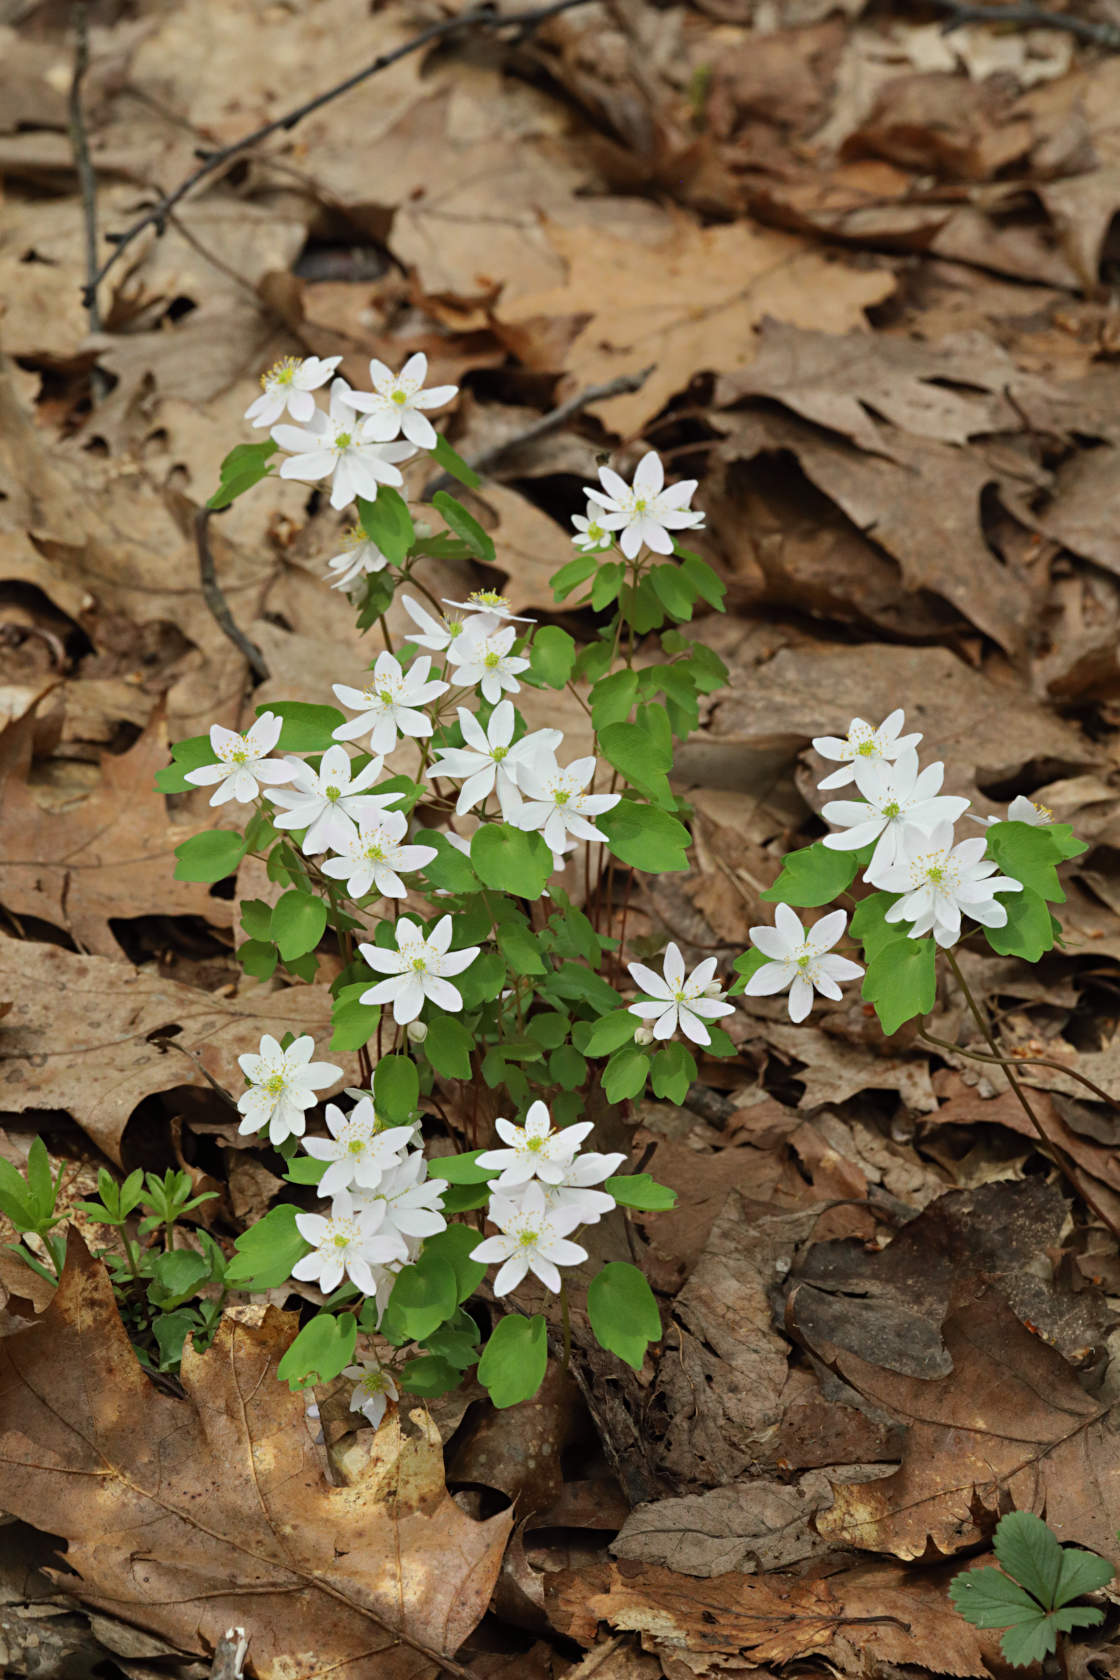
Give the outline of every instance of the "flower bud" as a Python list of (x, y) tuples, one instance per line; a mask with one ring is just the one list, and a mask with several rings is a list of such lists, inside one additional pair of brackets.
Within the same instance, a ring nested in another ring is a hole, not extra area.
[(634, 1036), (634, 1042), (639, 1045), (646, 1046), (654, 1042), (654, 1035), (653, 1030), (645, 1026), (639, 1026), (636, 1030)]
[(407, 1037), (412, 1043), (421, 1044), (427, 1039), (429, 1029), (422, 1021), (412, 1021), (406, 1028)]
[(722, 998), (723, 994), (721, 983), (714, 979), (705, 986), (703, 994), (706, 998)]

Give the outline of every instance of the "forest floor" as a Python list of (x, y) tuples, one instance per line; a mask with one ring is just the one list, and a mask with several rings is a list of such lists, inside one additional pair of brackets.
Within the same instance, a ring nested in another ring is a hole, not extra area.
[[(963, 971), (1067, 1168), (1052, 1166), (956, 991), (943, 990), (928, 1025), (886, 1038), (856, 989), (793, 1027), (783, 999), (737, 999), (734, 1060), (707, 1061), (684, 1106), (644, 1100), (627, 1117), (625, 1147), (680, 1198), (673, 1212), (630, 1216), (630, 1238), (661, 1304), (665, 1338), (636, 1374), (586, 1344), (532, 1404), (496, 1413), (476, 1385), (417, 1412), (382, 1463), (384, 1499), (348, 1477), (371, 1437), (321, 1392), (333, 1482), (366, 1499), (292, 1600), (307, 1654), (257, 1660), (262, 1680), (426, 1680), (438, 1665), (370, 1625), (367, 1658), (341, 1645), (334, 1563), (352, 1545), (398, 1552), (416, 1628), (459, 1558), (459, 1518), (513, 1520), (493, 1598), (451, 1671), (484, 1680), (700, 1680), (709, 1675), (1007, 1676), (998, 1642), (952, 1610), (948, 1580), (988, 1553), (995, 1519), (1013, 1506), (1043, 1513), (1058, 1535), (1116, 1558), (1120, 1525), (1120, 1112), (1069, 1076), (1120, 1093), (1120, 188), (1120, 54), (1069, 29), (954, 19), (949, 5), (863, 6), (862, 0), (608, 0), (571, 9), (526, 34), (473, 30), (419, 51), (224, 165), (124, 249), (86, 310), (86, 215), (70, 133), (75, 14), (55, 0), (0, 0), (0, 977), (4, 1158), (20, 1167), (36, 1134), (64, 1167), (67, 1206), (92, 1192), (98, 1168), (182, 1168), (212, 1199), (198, 1216), (224, 1246), (285, 1193), (276, 1152), (246, 1137), (208, 1079), (238, 1092), (237, 1054), (266, 1030), (329, 1037), (329, 957), (311, 984), (247, 980), (237, 963), (234, 898), (172, 877), (175, 845), (209, 820), (204, 794), (164, 797), (152, 783), (173, 742), (282, 698), (315, 702), (370, 657), (322, 570), (343, 523), (317, 492), (271, 478), (210, 525), (217, 573), (234, 620), (263, 656), (263, 680), (214, 617), (200, 588), (194, 526), (263, 371), (282, 354), (340, 355), (349, 378), (418, 350), (462, 393), (445, 428), (461, 455), (490, 463), (472, 508), (496, 541), (497, 569), (431, 562), (437, 595), (499, 583), (514, 607), (587, 637), (581, 615), (557, 613), (547, 580), (572, 554), (569, 519), (605, 452), (622, 471), (654, 447), (708, 515), (693, 543), (727, 583), (727, 610), (690, 626), (730, 667), (674, 773), (694, 810), (692, 869), (643, 887), (629, 913), (629, 957), (678, 941), (691, 959), (741, 953), (785, 852), (822, 833), (811, 739), (902, 708), (952, 790), (989, 815), (1026, 793), (1090, 843), (1067, 871), (1063, 945), (1034, 966), (964, 947)], [(239, 1547), (236, 1461), (307, 1457), (302, 1416), (250, 1420), (213, 1374), (217, 1426), (122, 1358), (92, 1271), (28, 1401), (0, 1385), (0, 1665), (11, 1674), (191, 1680), (212, 1670), (198, 1605), (209, 1596), (251, 1631), (268, 1568)], [(448, 15), (436, 0), (102, 0), (90, 9), (82, 99), (101, 235), (123, 230), (200, 162)], [(138, 1530), (128, 1490), (152, 1484), (190, 1438), (194, 1525)], [(52, 1293), (0, 1248), (0, 1356)], [(1117, 1602), (1066, 1650), (1075, 1680), (1119, 1677)], [(88, 1414), (112, 1442), (113, 1471), (76, 1471), (66, 1442)], [(627, 375), (632, 386), (526, 441), (524, 433), (563, 401)], [(290, 1480), (280, 1532), (321, 1521), (320, 1491)], [(579, 704), (549, 695), (549, 721), (586, 733)], [(1080, 18), (1120, 24), (1117, 0), (1084, 0)], [(278, 892), (248, 859), (237, 898)]]

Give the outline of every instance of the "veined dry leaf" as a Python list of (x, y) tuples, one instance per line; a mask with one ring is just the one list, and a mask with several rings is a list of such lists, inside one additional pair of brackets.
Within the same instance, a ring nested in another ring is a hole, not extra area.
[(236, 1096), (245, 1087), (236, 1056), (257, 1049), (261, 1034), (312, 1033), (318, 1058), (330, 1060), (330, 996), (325, 985), (301, 986), (269, 993), (254, 986), (241, 998), (225, 999), (135, 969), (122, 962), (73, 954), (55, 946), (0, 938), (0, 995), (15, 1000), (4, 1031), (5, 1069), (0, 1075), (5, 1107), (14, 1110), (65, 1108), (109, 1158), (119, 1162), (121, 1137), (132, 1110), (146, 1095), (183, 1086), (207, 1086), (203, 1072), (188, 1058), (158, 1043), (165, 1036), (197, 1056), (202, 1067)]
[(445, 1489), (439, 1436), (421, 1422), (419, 1435), (406, 1438), (395, 1415), (380, 1431), (365, 1475), (353, 1485), (332, 1487), (305, 1425), (304, 1400), (276, 1378), (276, 1365), (291, 1339), (293, 1320), (270, 1307), (259, 1328), (226, 1319), (207, 1354), (184, 1353), (183, 1401), (156, 1390), (140, 1368), (124, 1333), (106, 1272), (72, 1233), (66, 1270), (52, 1306), (34, 1326), (0, 1343), (3, 1373), (0, 1445), (5, 1508), (67, 1541), (66, 1570), (55, 1575), (58, 1586), (87, 1606), (127, 1620), (195, 1655), (210, 1653), (227, 1627), (239, 1624), (250, 1634), (254, 1671), (265, 1680), (343, 1670), (353, 1680), (435, 1680), (441, 1656), (451, 1656), (482, 1618), (513, 1519), (507, 1513), (476, 1523), (458, 1508)]

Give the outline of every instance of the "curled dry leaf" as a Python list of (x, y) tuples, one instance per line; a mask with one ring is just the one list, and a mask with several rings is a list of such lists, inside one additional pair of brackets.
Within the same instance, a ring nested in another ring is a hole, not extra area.
[(55, 1577), (60, 1587), (85, 1605), (127, 1620), (197, 1656), (213, 1651), (227, 1627), (242, 1626), (250, 1637), (254, 1671), (264, 1680), (344, 1669), (349, 1680), (430, 1680), (476, 1626), (488, 1602), (511, 1523), (505, 1514), (478, 1523), (464, 1514), (445, 1491), (439, 1439), (427, 1427), (407, 1438), (394, 1419), (380, 1432), (364, 1478), (349, 1487), (331, 1487), (305, 1425), (304, 1399), (276, 1379), (276, 1365), (292, 1337), (293, 1320), (270, 1308), (258, 1328), (226, 1320), (209, 1352), (183, 1356), (184, 1400), (155, 1390), (137, 1363), (122, 1327), (105, 1270), (72, 1233), (65, 1275), (52, 1305), (36, 1325), (0, 1343), (4, 1400), (0, 1448), (6, 1509), (67, 1540), (66, 1570)]

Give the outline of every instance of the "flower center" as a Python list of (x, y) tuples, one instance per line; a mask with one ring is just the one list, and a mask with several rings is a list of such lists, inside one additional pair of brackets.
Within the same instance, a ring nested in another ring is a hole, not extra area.
[(398, 389), (392, 393), (391, 400), (396, 404), (402, 406), (406, 404), (408, 400), (408, 396), (405, 391)]
[(411, 958), (411, 967), (414, 971), (421, 972), (425, 971), (426, 967), (426, 959), (422, 956), (415, 956)]
[(244, 745), (231, 749), (229, 753), (229, 761), (234, 764), (239, 765), (244, 765), (249, 759), (251, 755)]
[(637, 498), (634, 503), (634, 512), (637, 514), (643, 514), (647, 508), (647, 498)]
[(525, 1140), (525, 1147), (530, 1151), (534, 1153), (539, 1153), (543, 1146), (546, 1140), (540, 1137), (530, 1137)]
[(495, 608), (507, 608), (509, 604), (508, 598), (494, 591), (481, 590), (472, 592), (467, 599), (480, 605)]
[(387, 689), (378, 690), (378, 697), (383, 704), (388, 706), (393, 704), (393, 695), (391, 691)]
[(268, 1095), (275, 1097), (280, 1095), (285, 1091), (287, 1082), (284, 1072), (276, 1072), (269, 1076), (262, 1086)]
[(344, 1249), (349, 1245), (350, 1239), (348, 1235), (341, 1233), (336, 1233), (332, 1238), (333, 1246), (337, 1249)]
[(531, 1230), (525, 1230), (520, 1233), (518, 1240), (521, 1247), (526, 1248), (535, 1246), (539, 1239), (539, 1233)]
[(462, 620), (452, 620), (447, 625), (447, 633), (453, 639), (462, 634), (464, 627)]
[(882, 814), (890, 820), (894, 820), (898, 818), (901, 813), (901, 807), (897, 801), (891, 801), (882, 807)]
[(352, 445), (352, 434), (348, 431), (341, 431), (335, 435), (334, 445), (337, 450), (344, 450), (348, 448)]
[(874, 755), (876, 749), (874, 741), (870, 738), (860, 742), (855, 749), (858, 755), (866, 758)]
[(378, 842), (373, 842), (366, 847), (364, 853), (365, 857), (371, 861), (379, 862), (384, 860), (384, 850), (382, 844)]
[(356, 1156), (363, 1153), (365, 1146), (365, 1140), (360, 1138), (352, 1138), (346, 1146), (349, 1153)]
[(500, 763), (507, 756), (509, 749), (503, 746), (499, 746), (492, 749), (491, 756), (496, 763)]
[(336, 786), (330, 786), (325, 791), (325, 797), (332, 802), (338, 800), (341, 796), (341, 790)]
[(796, 958), (796, 964), (799, 970), (803, 972), (810, 967), (812, 960), (812, 955), (804, 952)]
[(360, 524), (356, 524), (347, 530), (342, 539), (343, 549), (354, 549), (364, 546), (369, 540), (364, 530)]
[(495, 669), (501, 664), (501, 657), (497, 652), (491, 651), (483, 655), (483, 665), (488, 669)]
[(565, 789), (559, 789), (554, 793), (555, 803), (559, 806), (564, 806), (569, 802), (571, 795), (569, 791)]
[(275, 363), (269, 371), (261, 376), (261, 384), (263, 389), (268, 390), (277, 386), (290, 386), (300, 365), (300, 359), (292, 357), (285, 357)]
[(386, 1379), (384, 1373), (380, 1371), (369, 1371), (360, 1383), (362, 1391), (372, 1396), (384, 1392), (386, 1388)]

